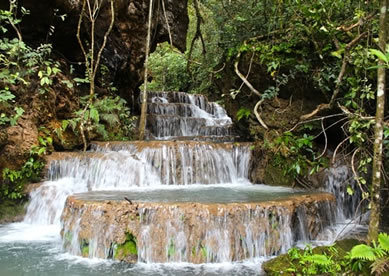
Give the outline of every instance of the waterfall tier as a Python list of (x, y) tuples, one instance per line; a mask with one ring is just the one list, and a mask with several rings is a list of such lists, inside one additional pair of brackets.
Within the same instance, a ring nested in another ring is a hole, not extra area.
[(183, 140), (187, 140), (187, 137), (197, 137), (198, 140), (213, 141), (217, 142), (234, 141), (233, 131), (231, 118), (227, 115), (225, 110), (218, 104), (213, 102), (209, 102), (205, 96), (201, 95), (194, 95), (181, 92), (150, 92), (148, 100), (148, 114), (146, 127), (148, 131), (148, 138), (151, 140), (166, 140), (170, 139)]
[(251, 153), (250, 149), (251, 143), (216, 143), (185, 141), (176, 142), (168, 141), (154, 142), (156, 141), (139, 142), (97, 142), (92, 144), (92, 151), (85, 153), (57, 153), (52, 155), (49, 160), (48, 171), (48, 179), (53, 181), (66, 177), (71, 177), (81, 181), (87, 182), (91, 190), (128, 189), (132, 186), (186, 185), (193, 184), (205, 184), (234, 183), (247, 180)]
[[(64, 245), (71, 253), (88, 257), (109, 258), (131, 262), (190, 262), (194, 263), (239, 261), (247, 259), (284, 253), (292, 246), (297, 239), (306, 240), (314, 239), (331, 221), (334, 199), (332, 195), (326, 193), (294, 196), (290, 195), (278, 200), (270, 201), (235, 203), (215, 203), (183, 202), (178, 198), (178, 202), (147, 202), (135, 198), (133, 193), (118, 193), (116, 197), (111, 195), (110, 200), (104, 200), (105, 195), (78, 194), (67, 199), (62, 218), (62, 233)], [(132, 198), (131, 202), (123, 199), (124, 196)]]

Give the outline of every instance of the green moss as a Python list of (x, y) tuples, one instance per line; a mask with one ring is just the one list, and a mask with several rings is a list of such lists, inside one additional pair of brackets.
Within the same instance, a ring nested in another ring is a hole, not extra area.
[(89, 246), (84, 246), (82, 249), (82, 256), (86, 257), (89, 256)]
[(171, 239), (169, 244), (168, 251), (168, 258), (169, 258), (175, 255), (176, 251), (174, 243), (172, 239)]
[(120, 260), (124, 260), (128, 257), (132, 257), (137, 256), (138, 252), (137, 251), (137, 246), (136, 239), (134, 235), (130, 233), (126, 233), (126, 239), (124, 243), (114, 245), (114, 255), (113, 253), (114, 259)]
[(290, 272), (286, 272), (287, 268), (291, 267), (290, 262), (290, 260), (288, 254), (284, 254), (277, 257), (266, 262), (262, 265), (263, 270), (268, 274), (266, 275), (273, 276), (283, 275), (290, 276), (294, 275), (296, 274)]
[(201, 250), (201, 253), (204, 259), (207, 259), (208, 253), (208, 251), (206, 247), (204, 246), (202, 246), (200, 250)]
[[(297, 271), (301, 271), (301, 264), (296, 260), (293, 262), (288, 254), (283, 254), (262, 264), (262, 269), (270, 276), (274, 276), (283, 275), (290, 276), (297, 274), (294, 272), (288, 272), (287, 269), (290, 268), (295, 267)], [(326, 254), (327, 256), (331, 256), (331, 259), (336, 262), (341, 261), (345, 256), (347, 252), (351, 250), (352, 247), (360, 242), (356, 240), (352, 239), (347, 239), (339, 241), (334, 245), (332, 246), (322, 246), (312, 249), (312, 254)], [(303, 254), (303, 250), (299, 250), (300, 254)]]
[(265, 170), (264, 181), (267, 185), (283, 186), (287, 186), (289, 187), (293, 186), (294, 182), (293, 178), (289, 176), (285, 176), (283, 173), (282, 169), (274, 166), (269, 162), (267, 165)]
[(88, 241), (83, 239), (82, 241), (81, 239), (80, 247), (82, 256), (84, 257), (88, 257), (89, 255), (89, 243)]
[(4, 198), (0, 199), (0, 224), (5, 223), (20, 221), (22, 220), (25, 213), (25, 207), (24, 209), (25, 202), (22, 200), (13, 200), (3, 199)]
[(63, 238), (65, 247), (66, 246), (68, 245), (71, 244), (73, 237), (73, 233), (69, 231), (65, 233), (64, 232)]

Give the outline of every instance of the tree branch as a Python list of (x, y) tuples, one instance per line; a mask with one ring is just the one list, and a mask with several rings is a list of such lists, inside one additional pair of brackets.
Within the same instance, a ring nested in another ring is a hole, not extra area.
[(312, 112), (301, 116), (299, 120), (306, 120), (311, 118), (320, 112), (320, 111), (332, 108), (335, 101), (339, 93), (342, 81), (344, 77), (347, 68), (348, 60), (348, 56), (350, 49), (354, 47), (361, 39), (367, 35), (367, 32), (364, 32), (350, 42), (345, 46), (344, 55), (343, 57), (341, 69), (338, 76), (335, 89), (329, 103), (327, 104), (321, 104), (316, 107)]
[(365, 18), (361, 18), (358, 22), (349, 26), (340, 26), (335, 29), (346, 32), (350, 31), (356, 27), (361, 26), (368, 21), (377, 15), (376, 13), (372, 13)]
[(269, 129), (268, 127), (262, 119), (258, 111), (258, 109), (262, 103), (263, 103), (264, 99), (260, 99), (262, 100), (259, 100), (256, 104), (254, 108), (254, 113), (257, 119), (262, 126), (263, 127), (267, 130)]
[(202, 45), (202, 53), (204, 57), (206, 53), (206, 50), (205, 44), (201, 31), (201, 24), (203, 20), (203, 19), (200, 12), (197, 0), (194, 0), (193, 2), (196, 13), (197, 22), (196, 23), (196, 31), (194, 36), (191, 42), (190, 51), (189, 49), (188, 57), (187, 70), (189, 73), (190, 63), (195, 41), (199, 38), (200, 38)]
[(254, 88), (250, 82), (247, 79), (239, 70), (239, 61), (241, 54), (242, 53), (239, 53), (236, 58), (236, 60), (234, 64), (235, 72), (248, 88), (254, 93), (258, 96), (262, 96), (260, 92)]

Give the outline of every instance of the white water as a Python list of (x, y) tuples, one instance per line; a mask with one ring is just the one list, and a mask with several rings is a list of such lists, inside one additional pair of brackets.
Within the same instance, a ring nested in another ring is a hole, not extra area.
[(171, 139), (175, 137), (210, 136), (217, 138), (232, 135), (231, 129), (232, 121), (223, 108), (219, 104), (210, 102), (204, 97), (200, 95), (192, 95), (180, 92), (171, 93), (157, 92), (151, 94), (151, 103), (148, 107), (150, 115), (153, 119), (148, 119), (148, 128), (153, 139), (162, 140)]
[[(64, 254), (61, 250), (60, 229), (60, 218), (66, 198), (71, 194), (92, 191), (105, 191), (161, 189), (174, 189), (179, 185), (185, 185), (195, 193), (198, 188), (205, 185), (227, 186), (232, 189), (237, 186), (249, 189), (253, 187), (247, 180), (250, 156), (249, 145), (223, 147), (205, 143), (188, 146), (184, 143), (173, 146), (163, 145), (156, 147), (141, 147), (137, 144), (126, 143), (116, 148), (95, 146), (94, 151), (80, 156), (52, 162), (49, 171), (49, 180), (31, 193), (31, 199), (24, 222), (0, 228), (0, 257), (7, 250), (16, 250), (13, 244), (19, 244), (25, 250), (33, 250), (34, 254), (47, 258), (72, 264), (84, 263), (96, 266), (93, 252), (99, 250), (98, 239), (90, 240), (90, 260)], [(299, 240), (309, 241), (309, 234), (305, 231), (304, 210), (301, 210), (298, 235), (294, 234), (289, 217), (282, 215), (282, 210), (277, 210), (280, 220), (274, 221), (270, 220), (266, 227), (261, 229), (256, 228), (254, 217), (260, 218), (263, 214), (244, 214), (242, 226), (245, 232), (244, 237), (238, 237), (235, 232), (226, 228), (233, 229), (234, 225), (224, 216), (217, 220), (207, 218), (209, 227), (205, 233), (206, 262), (219, 262), (212, 265), (191, 265), (185, 262), (186, 258), (183, 250), (176, 250), (175, 254), (170, 254), (167, 261), (172, 263), (163, 265), (152, 264), (147, 266), (140, 264), (125, 271), (130, 273), (148, 275), (138, 271), (150, 269), (150, 274), (177, 273), (176, 275), (210, 275), (222, 273), (226, 275), (235, 275), (234, 271), (246, 271), (248, 275), (259, 275), (259, 263), (269, 253), (263, 252), (263, 246), (273, 226), (277, 224), (282, 231), (279, 239), (282, 249), (271, 254), (277, 254), (285, 251)], [(207, 103), (203, 98), (180, 94), (176, 94), (172, 102), (191, 104), (190, 112), (204, 122), (206, 127), (214, 127), (210, 133), (199, 133), (214, 135), (219, 127), (221, 134), (230, 123), (230, 119), (219, 105)], [(187, 248), (185, 232), (181, 221), (170, 220), (165, 222), (167, 240), (171, 240), (177, 248)], [(140, 261), (152, 262), (153, 237), (150, 229), (154, 213), (148, 213), (146, 220), (150, 222), (143, 225), (142, 243), (146, 245), (139, 250)], [(329, 171), (327, 190), (339, 194), (340, 186), (349, 175), (346, 166)], [(355, 209), (355, 201), (350, 205), (345, 196), (339, 196), (335, 219), (339, 222), (344, 222)], [(231, 239), (235, 236), (235, 243), (242, 243), (247, 260), (243, 262), (231, 262)], [(339, 226), (327, 229), (319, 238), (323, 241), (331, 241), (340, 234)], [(80, 254), (77, 235), (73, 235), (72, 242), (74, 250), (71, 254)], [(155, 98), (152, 102), (168, 103), (167, 96), (162, 95)], [(169, 126), (167, 134), (158, 138), (177, 136)], [(179, 218), (180, 214), (173, 208), (171, 217)], [(198, 129), (192, 132), (184, 133), (186, 135), (199, 135)], [(42, 248), (42, 255), (35, 254)], [(108, 263), (99, 259), (98, 262)], [(38, 243), (38, 247), (31, 246)], [(222, 266), (228, 267), (225, 271)]]

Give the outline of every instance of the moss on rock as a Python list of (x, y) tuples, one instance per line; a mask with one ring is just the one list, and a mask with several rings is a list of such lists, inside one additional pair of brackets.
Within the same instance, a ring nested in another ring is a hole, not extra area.
[[(291, 276), (296, 275), (296, 272), (289, 272), (288, 269), (294, 267), (298, 271), (302, 271), (302, 265), (297, 261), (299, 260), (292, 261), (288, 254), (283, 254), (262, 264), (263, 270), (270, 276), (276, 276), (280, 275)], [(312, 250), (312, 254), (325, 254), (331, 256), (332, 260), (336, 262), (342, 260), (345, 256), (352, 248), (354, 246), (360, 243), (360, 241), (353, 239), (346, 239), (338, 241), (332, 246), (321, 246), (317, 247)], [(303, 254), (303, 250), (300, 250), (300, 253)]]
[(265, 168), (264, 183), (268, 185), (293, 187), (292, 186), (294, 185), (294, 181), (292, 177), (285, 175), (284, 174), (281, 168), (276, 167), (269, 162)]
[(89, 243), (88, 241), (83, 239), (80, 244), (81, 254), (84, 257), (88, 257), (89, 255)]
[(5, 199), (3, 202), (3, 199), (0, 199), (0, 224), (8, 223), (13, 222), (17, 222), (23, 220), (23, 218), (25, 214), (25, 202), (23, 201), (18, 201)]
[(137, 261), (137, 254), (138, 256), (136, 237), (131, 233), (126, 233), (126, 239), (123, 244), (118, 244), (114, 245), (114, 253), (113, 255), (114, 259), (128, 262), (133, 263)]

